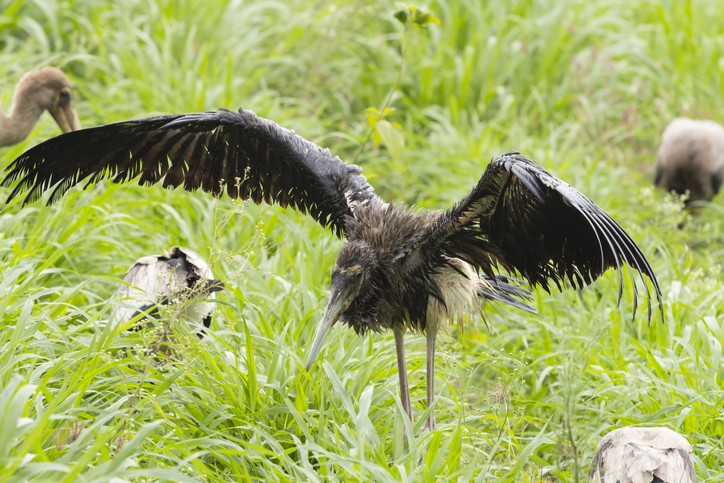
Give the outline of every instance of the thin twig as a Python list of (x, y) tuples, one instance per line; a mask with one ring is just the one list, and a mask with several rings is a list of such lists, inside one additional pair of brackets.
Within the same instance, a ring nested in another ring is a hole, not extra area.
[(579, 483), (579, 473), (578, 454), (577, 456), (578, 451), (572, 434), (570, 420), (568, 420), (566, 425), (569, 439), (573, 451), (574, 465), (574, 479), (575, 483)]

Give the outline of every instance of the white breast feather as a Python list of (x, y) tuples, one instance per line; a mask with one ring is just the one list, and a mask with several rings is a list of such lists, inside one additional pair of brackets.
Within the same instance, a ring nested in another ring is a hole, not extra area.
[(431, 296), (428, 301), (426, 330), (437, 332), (444, 321), (452, 324), (458, 318), (475, 314), (480, 305), (478, 298), (478, 288), (486, 283), (469, 264), (459, 259), (450, 259), (450, 263), (454, 264), (466, 276), (462, 275), (452, 267), (446, 266), (438, 273), (431, 277), (433, 282), (437, 283), (447, 304), (443, 305), (437, 298)]

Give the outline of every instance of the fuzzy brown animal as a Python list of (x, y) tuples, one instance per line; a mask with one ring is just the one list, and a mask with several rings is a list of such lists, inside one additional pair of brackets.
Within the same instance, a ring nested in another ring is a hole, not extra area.
[(688, 194), (685, 204), (697, 201), (711, 201), (715, 194), (719, 192), (724, 176), (724, 129), (720, 124), (707, 120), (693, 120), (686, 118), (676, 118), (665, 129), (657, 155), (655, 171), (655, 184), (680, 195)]
[(72, 104), (70, 83), (65, 74), (59, 69), (52, 67), (46, 67), (39, 70), (26, 73), (18, 82), (13, 98), (12, 106), (9, 116), (0, 111), (0, 147), (10, 146), (19, 143), (28, 137), (44, 110), (48, 110), (64, 133), (82, 128)]

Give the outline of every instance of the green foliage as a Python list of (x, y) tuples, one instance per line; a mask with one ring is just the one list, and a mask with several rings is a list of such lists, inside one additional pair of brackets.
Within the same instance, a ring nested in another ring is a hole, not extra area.
[[(661, 130), (678, 114), (721, 120), (724, 104), (724, 27), (718, 19), (723, 2), (566, 1), (433, 1), (394, 17), (388, 2), (127, 0), (0, 0), (0, 100), (7, 110), (15, 83), (25, 71), (52, 63), (66, 70), (75, 89), (74, 102), (85, 127), (148, 115), (244, 106), (351, 160), (356, 158), (380, 196), (430, 208), (446, 208), (476, 183), (490, 158), (512, 148), (526, 153), (601, 205), (634, 237), (660, 278), (667, 320), (647, 322), (640, 283), (636, 318), (628, 273), (623, 273), (623, 298), (617, 307), (619, 275), (612, 271), (581, 292), (535, 292), (540, 318), (493, 305), (487, 308), (488, 327), (479, 319), (439, 337), (437, 431), (425, 434), (424, 342), (408, 333), (407, 346), (415, 425), (409, 426), (399, 400), (392, 334), (376, 334), (361, 338), (343, 327), (335, 328), (312, 371), (304, 371), (305, 355), (327, 298), (329, 271), (342, 243), (305, 216), (291, 211), (176, 191), (105, 184), (71, 192), (54, 206), (12, 204), (0, 208), (0, 479), (4, 481), (518, 481), (583, 481), (598, 440), (612, 428), (633, 424), (664, 425), (684, 433), (694, 446), (699, 482), (724, 481), (722, 391), (724, 208), (714, 202), (696, 220), (682, 214), (680, 201), (650, 188), (653, 158)], [(183, 326), (173, 326), (165, 356), (156, 352), (154, 329), (130, 333), (108, 324), (113, 295), (127, 268), (140, 256), (164, 251), (174, 245), (188, 246), (213, 262), (215, 275), (226, 282), (211, 331), (200, 341)], [(47, 114), (26, 142), (0, 152), (0, 167), (59, 129)]]
[(421, 9), (415, 5), (409, 5), (394, 12), (393, 16), (401, 22), (401, 23), (406, 25), (408, 21), (417, 26), (423, 27), (429, 24), (441, 24), (440, 20), (436, 16), (429, 12)]
[(388, 150), (393, 161), (396, 161), (404, 148), (404, 133), (400, 124), (391, 122), (384, 120), (384, 117), (391, 113), (393, 109), (387, 108), (381, 113), (376, 109), (372, 107), (365, 110), (365, 114), (371, 129), (375, 144), (384, 143)]

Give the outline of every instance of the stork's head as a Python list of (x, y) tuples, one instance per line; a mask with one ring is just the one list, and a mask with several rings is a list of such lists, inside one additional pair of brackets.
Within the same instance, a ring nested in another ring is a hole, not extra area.
[(328, 333), (337, 321), (343, 321), (347, 318), (345, 314), (358, 296), (365, 293), (367, 287), (372, 285), (372, 276), (376, 268), (377, 260), (374, 250), (366, 243), (360, 240), (354, 240), (345, 245), (339, 253), (332, 271), (330, 296), (322, 319), (318, 326), (314, 341), (310, 350), (307, 365), (308, 371), (316, 358)]
[(39, 70), (27, 73), (21, 79), (15, 94), (14, 106), (28, 102), (32, 102), (40, 109), (48, 110), (64, 133), (81, 129), (80, 122), (71, 102), (71, 87), (68, 79), (62, 71), (54, 67), (46, 67)]

